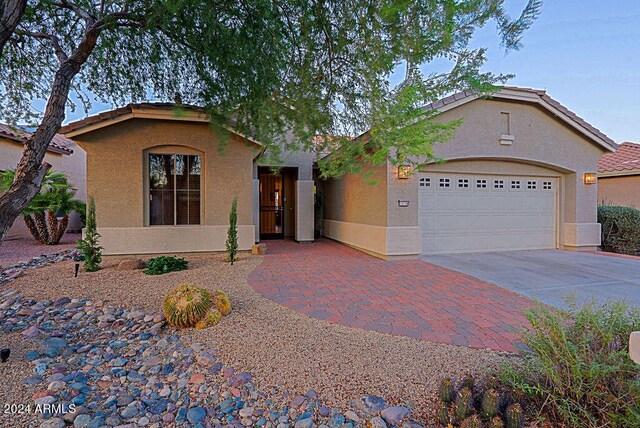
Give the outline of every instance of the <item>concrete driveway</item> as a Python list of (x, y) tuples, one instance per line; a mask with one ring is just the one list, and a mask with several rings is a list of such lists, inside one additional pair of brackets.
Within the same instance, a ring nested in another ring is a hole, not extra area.
[(566, 297), (573, 296), (579, 305), (594, 300), (599, 303), (615, 300), (625, 300), (634, 305), (640, 306), (640, 259), (630, 259), (590, 253), (580, 253), (563, 251), (542, 250), (538, 251), (524, 251), (422, 256), (425, 261), (469, 275), (556, 307), (566, 308)]

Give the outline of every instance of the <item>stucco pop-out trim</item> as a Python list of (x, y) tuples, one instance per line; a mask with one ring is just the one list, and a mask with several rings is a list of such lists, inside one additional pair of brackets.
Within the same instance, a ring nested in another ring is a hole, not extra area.
[[(104, 255), (180, 253), (195, 252), (201, 252), (224, 251), (228, 226), (218, 225), (220, 226), (173, 226), (141, 227), (98, 228), (98, 232), (102, 235), (99, 244), (105, 248)], [(238, 225), (238, 241), (240, 250), (249, 250), (254, 243), (255, 237), (255, 225)]]
[(393, 258), (417, 258), (421, 252), (420, 227), (389, 227), (337, 221), (331, 220), (323, 220), (323, 232), (324, 236), (364, 251), (378, 257), (386, 259)]
[(601, 227), (600, 223), (563, 223), (563, 238), (564, 250), (586, 251), (593, 250), (601, 244)]

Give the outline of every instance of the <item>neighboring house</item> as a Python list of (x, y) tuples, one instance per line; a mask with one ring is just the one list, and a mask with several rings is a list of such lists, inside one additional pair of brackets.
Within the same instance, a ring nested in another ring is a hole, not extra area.
[[(372, 176), (352, 175), (324, 182), (313, 178), (314, 153), (285, 153), (278, 165), (266, 165), (261, 145), (230, 130), (214, 131), (202, 109), (188, 106), (177, 114), (173, 104), (144, 103), (130, 105), (65, 125), (61, 131), (87, 151), (87, 191), (96, 201), (97, 221), (105, 254), (165, 253), (224, 250), (229, 213), (234, 194), (238, 196), (239, 249), (248, 249), (260, 239), (290, 237), (302, 243), (314, 240), (314, 222), (322, 222), (322, 235), (383, 258), (414, 258), (423, 254), (534, 249), (594, 250), (600, 242), (600, 225), (596, 222), (597, 184), (593, 184), (600, 156), (616, 148), (613, 141), (541, 91), (517, 88), (505, 88), (488, 99), (480, 99), (469, 93), (458, 93), (426, 108), (440, 111), (435, 120), (465, 119), (452, 141), (434, 146), (435, 154), (448, 162), (431, 164), (405, 179), (391, 164), (372, 169)], [(366, 142), (366, 133), (353, 143)]]
[(625, 142), (621, 144), (615, 152), (606, 154), (602, 157), (598, 165), (598, 201), (614, 205), (640, 207), (640, 143)]
[[(56, 171), (65, 173), (69, 176), (69, 181), (77, 190), (76, 198), (82, 200), (86, 199), (85, 182), (85, 153), (73, 141), (57, 133), (48, 148), (44, 160), (50, 164)], [(30, 135), (21, 129), (0, 124), (0, 171), (15, 169), (22, 155), (25, 139)], [(18, 218), (8, 232), (7, 239), (31, 236), (23, 220)], [(70, 218), (67, 232), (79, 232), (82, 227), (79, 215), (75, 212)]]
[(433, 146), (435, 155), (447, 162), (431, 164), (405, 179), (400, 179), (398, 169), (388, 164), (372, 170), (379, 183), (374, 187), (359, 175), (350, 175), (338, 180), (329, 180), (323, 184), (324, 218), (323, 235), (383, 258), (413, 258), (423, 254), (433, 254), (541, 249), (594, 250), (600, 242), (600, 228), (596, 214), (598, 195), (594, 177), (602, 154), (616, 150), (612, 140), (551, 98), (543, 91), (520, 88), (504, 88), (487, 100), (466, 92), (455, 94), (425, 108), (440, 111), (435, 120), (449, 121), (460, 118), (464, 120), (451, 141)]
[(105, 254), (138, 254), (213, 251), (224, 251), (231, 202), (238, 195), (238, 226), (239, 248), (244, 251), (262, 238), (290, 237), (300, 242), (313, 240), (314, 205), (313, 153), (283, 153), (279, 165), (261, 165), (263, 149), (261, 145), (230, 130), (214, 130), (203, 110), (197, 107), (186, 107), (177, 112), (173, 104), (155, 103), (131, 104), (68, 124), (60, 131), (74, 140), (87, 152), (87, 194), (95, 198), (97, 222)]

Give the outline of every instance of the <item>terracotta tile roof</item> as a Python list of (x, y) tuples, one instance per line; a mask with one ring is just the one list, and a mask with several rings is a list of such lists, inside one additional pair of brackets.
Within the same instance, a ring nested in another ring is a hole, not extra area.
[[(131, 103), (123, 107), (89, 116), (77, 121), (71, 122), (63, 126), (60, 131), (61, 133), (65, 134), (70, 132), (90, 125), (96, 123), (121, 116), (133, 113), (133, 111), (141, 108), (146, 109), (169, 110), (175, 108), (175, 103)], [(202, 107), (191, 105), (184, 105), (180, 108), (191, 111), (205, 112), (205, 111)]]
[(618, 148), (615, 152), (605, 154), (600, 160), (598, 166), (598, 173), (617, 172), (621, 172), (635, 170), (640, 170), (640, 143), (624, 142)]
[[(47, 150), (51, 152), (65, 155), (69, 155), (73, 153), (72, 147), (74, 143), (63, 135), (59, 134), (56, 134), (49, 145)], [(24, 144), (31, 134), (31, 133), (20, 128), (14, 127), (4, 124), (0, 124), (0, 137), (2, 137), (16, 141)]]
[[(590, 124), (553, 98), (548, 95), (544, 90), (520, 87), (508, 86), (503, 86), (504, 90), (520, 92), (537, 95), (542, 100), (556, 109), (565, 115), (578, 125), (602, 140), (607, 144), (608, 148), (613, 150), (618, 146), (614, 141), (601, 131)], [(477, 95), (471, 91), (462, 91), (425, 106), (425, 110), (439, 109), (445, 106), (469, 97), (476, 97)], [(501, 95), (498, 91), (496, 98)]]

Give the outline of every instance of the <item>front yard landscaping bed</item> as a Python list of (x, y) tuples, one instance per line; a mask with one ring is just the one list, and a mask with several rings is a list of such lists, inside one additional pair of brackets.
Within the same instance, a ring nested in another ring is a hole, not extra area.
[[(9, 285), (54, 317), (70, 317), (72, 321), (55, 321), (50, 331), (44, 328), (47, 319), (35, 314), (18, 315), (20, 309), (3, 320), (21, 326), (3, 330), (1, 346), (14, 347), (16, 333), (39, 324), (38, 339), (57, 334), (67, 342), (68, 357), (57, 356), (48, 363), (43, 382), (28, 387), (19, 383), (33, 375), (34, 364), (24, 366), (24, 353), (32, 347), (20, 344), (3, 370), (14, 364), (21, 376), (11, 375), (0, 400), (14, 402), (20, 397), (6, 396), (11, 393), (22, 394), (20, 399), (33, 404), (33, 394), (47, 392), (58, 363), (66, 362), (64, 378), (78, 369), (89, 376), (85, 357), (76, 351), (87, 345), (102, 357), (101, 376), (84, 380), (88, 388), (97, 388), (100, 401), (96, 408), (103, 408), (110, 396), (134, 396), (135, 405), (122, 400), (107, 417), (117, 414), (122, 424), (131, 421), (167, 426), (174, 423), (153, 417), (188, 418), (189, 408), (203, 408), (208, 421), (224, 423), (229, 414), (238, 427), (244, 423), (276, 426), (281, 423), (307, 428), (311, 421), (337, 428), (344, 417), (354, 425), (363, 425), (381, 410), (368, 414), (360, 397), (380, 396), (390, 405), (406, 406), (413, 412), (408, 419), (430, 426), (435, 420), (435, 398), (440, 380), (443, 376), (462, 377), (467, 374), (480, 375), (511, 357), (493, 351), (439, 344), (342, 326), (311, 318), (283, 307), (261, 296), (247, 284), (247, 275), (261, 262), (261, 258), (242, 254), (233, 266), (225, 262), (223, 255), (186, 255), (190, 269), (158, 276), (146, 275), (140, 271), (117, 271), (118, 258), (106, 259), (102, 270), (73, 277), (73, 261), (60, 262), (46, 268), (29, 271)], [(234, 309), (220, 324), (204, 330), (178, 330), (158, 325), (158, 312), (167, 293), (181, 282), (192, 282), (210, 290), (224, 290), (231, 300)], [(95, 308), (95, 315), (81, 315), (73, 322), (72, 308), (60, 309), (50, 303), (65, 297), (77, 300), (62, 304)], [(150, 409), (163, 397), (170, 397), (174, 394), (173, 411), (154, 413)], [(211, 351), (211, 363), (203, 367), (196, 356), (205, 351)], [(176, 373), (162, 373), (162, 366), (172, 363)], [(230, 413), (222, 414), (215, 408), (222, 402)], [(160, 395), (155, 402), (145, 403), (154, 393)], [(124, 347), (114, 349), (110, 344), (124, 341)], [(229, 385), (230, 379), (236, 379), (244, 385)], [(203, 412), (195, 410), (190, 413), (197, 418)], [(126, 371), (124, 386), (119, 382)], [(85, 361), (75, 368), (74, 361)]]

